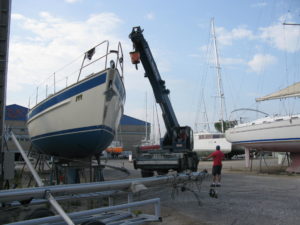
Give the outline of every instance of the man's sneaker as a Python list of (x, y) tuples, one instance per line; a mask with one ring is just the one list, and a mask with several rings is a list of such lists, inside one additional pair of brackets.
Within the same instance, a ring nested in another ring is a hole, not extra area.
[(216, 187), (216, 185), (215, 184), (211, 184), (210, 187)]
[(216, 184), (216, 187), (221, 187), (221, 184)]

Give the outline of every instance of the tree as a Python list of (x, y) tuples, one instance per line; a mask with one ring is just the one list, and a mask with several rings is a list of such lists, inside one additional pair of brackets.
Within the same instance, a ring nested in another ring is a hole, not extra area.
[(224, 132), (228, 129), (233, 127), (238, 124), (237, 120), (231, 120), (233, 121), (221, 121), (214, 123), (214, 126), (217, 131), (222, 132), (222, 122), (223, 122)]

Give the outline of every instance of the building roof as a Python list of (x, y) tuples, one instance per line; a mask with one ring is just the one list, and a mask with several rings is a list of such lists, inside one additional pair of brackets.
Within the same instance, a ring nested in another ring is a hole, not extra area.
[[(146, 125), (146, 122), (142, 120), (137, 119), (126, 115), (123, 115), (120, 122), (121, 125), (129, 125), (144, 126)], [(147, 122), (147, 126), (150, 126), (150, 124), (151, 123)]]
[(5, 120), (13, 120), (26, 121), (27, 118), (28, 108), (15, 104), (11, 104), (13, 105), (7, 105), (6, 108)]
[[(14, 120), (25, 121), (27, 120), (27, 116), (28, 108), (15, 104), (11, 104), (13, 105), (7, 105), (6, 107), (6, 111), (5, 120)], [(125, 115), (123, 115), (120, 122), (121, 125), (130, 125), (145, 126), (145, 121), (141, 120)], [(150, 126), (150, 123), (147, 122), (147, 126)]]

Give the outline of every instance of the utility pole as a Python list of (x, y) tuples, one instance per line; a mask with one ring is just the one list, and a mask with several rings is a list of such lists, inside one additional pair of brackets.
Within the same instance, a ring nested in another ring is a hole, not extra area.
[(11, 4), (11, 0), (0, 0), (0, 189), (4, 188), (3, 187), (4, 169), (3, 171), (4, 153), (4, 126), (5, 116), (6, 96), (7, 73), (9, 41), (10, 25)]

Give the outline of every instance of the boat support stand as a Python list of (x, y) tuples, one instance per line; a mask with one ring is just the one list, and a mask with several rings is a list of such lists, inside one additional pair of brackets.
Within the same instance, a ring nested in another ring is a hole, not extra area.
[[(12, 139), (17, 147), (27, 165), (35, 180), (39, 187), (43, 187), (44, 185), (44, 184), (36, 171), (28, 158), (25, 152), (16, 138), (13, 132), (11, 130), (10, 132)], [(68, 225), (74, 225), (74, 224), (70, 218), (62, 208), (59, 204), (54, 198), (49, 190), (47, 190), (45, 194), (45, 196), (46, 198), (56, 211), (63, 219)]]

